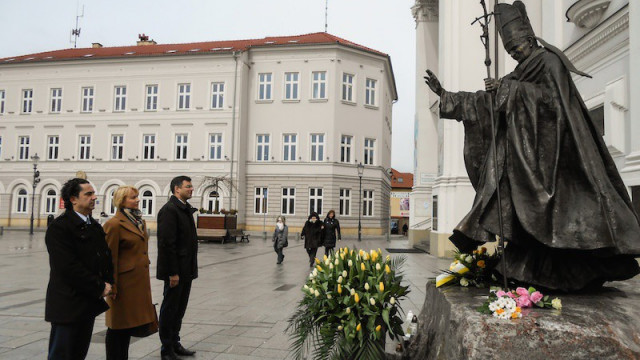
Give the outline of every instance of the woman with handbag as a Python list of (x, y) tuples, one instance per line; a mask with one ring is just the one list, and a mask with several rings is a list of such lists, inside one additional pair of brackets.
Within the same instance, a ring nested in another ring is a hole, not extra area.
[(110, 308), (106, 313), (106, 326), (108, 327), (105, 340), (107, 360), (116, 360), (128, 359), (128, 350), (131, 336), (140, 337), (148, 336), (158, 331), (158, 323), (156, 311), (152, 299), (149, 272), (148, 240), (149, 236), (139, 206), (139, 191), (134, 186), (120, 186), (113, 194), (113, 204), (117, 211), (115, 215), (105, 223), (106, 240), (111, 251), (114, 273), (113, 295), (107, 299)]
[(276, 227), (273, 234), (273, 240), (274, 251), (278, 254), (277, 260), (277, 264), (282, 264), (284, 257), (283, 248), (288, 246), (288, 229), (285, 218), (282, 216), (278, 216), (276, 223)]

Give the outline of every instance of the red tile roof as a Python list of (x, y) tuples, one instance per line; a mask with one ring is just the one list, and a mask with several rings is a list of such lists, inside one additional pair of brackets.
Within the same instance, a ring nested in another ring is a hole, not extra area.
[(391, 181), (391, 185), (393, 189), (398, 188), (407, 188), (411, 189), (413, 186), (413, 173), (401, 173), (394, 169), (391, 169), (392, 173)]
[(37, 53), (0, 59), (0, 64), (48, 61), (69, 60), (74, 59), (79, 60), (86, 59), (147, 56), (163, 56), (193, 54), (220, 53), (239, 51), (244, 51), (254, 47), (307, 45), (316, 44), (340, 44), (387, 57), (389, 55), (324, 32), (292, 36), (268, 37), (261, 39), (218, 41), (178, 44), (135, 45), (131, 46), (91, 48), (74, 48)]

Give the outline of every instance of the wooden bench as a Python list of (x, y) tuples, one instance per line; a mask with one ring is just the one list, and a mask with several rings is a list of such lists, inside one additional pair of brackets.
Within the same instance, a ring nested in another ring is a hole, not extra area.
[(221, 239), (221, 242), (224, 243), (225, 238), (227, 235), (227, 230), (225, 229), (215, 229), (197, 228), (197, 239), (200, 240), (208, 240), (206, 241)]
[(229, 230), (228, 231), (228, 235), (231, 239), (232, 236), (235, 240), (236, 237), (240, 237), (242, 239), (239, 241), (243, 242), (245, 241), (248, 243), (250, 242), (249, 237), (250, 236), (249, 234), (245, 234), (242, 229), (231, 229)]

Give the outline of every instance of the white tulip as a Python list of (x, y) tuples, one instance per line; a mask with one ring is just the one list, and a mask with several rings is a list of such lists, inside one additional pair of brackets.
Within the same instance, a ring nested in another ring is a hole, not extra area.
[(337, 257), (334, 262), (335, 265), (339, 265), (339, 260)]
[(367, 292), (370, 288), (369, 284), (367, 283), (365, 283), (365, 290), (367, 290)]
[(342, 274), (343, 278), (346, 278), (347, 276), (348, 275), (346, 270), (343, 270)]
[(339, 327), (338, 325), (338, 330), (341, 331), (343, 330), (343, 326), (341, 324)]
[(329, 268), (332, 270), (334, 267), (334, 265), (333, 264), (329, 264)]
[(341, 284), (343, 280), (343, 278), (344, 277), (340, 276), (337, 281), (340, 285)]
[(316, 289), (314, 293), (316, 297), (319, 297), (320, 294), (318, 290)]
[(331, 294), (327, 294), (327, 298), (329, 299), (333, 299), (332, 298)]
[(346, 314), (350, 314), (351, 313), (351, 309), (349, 308), (346, 309)]
[(355, 294), (355, 290), (353, 288), (350, 290), (350, 294), (353, 295)]
[(381, 270), (381, 266), (380, 263), (377, 263), (376, 266), (376, 270), (380, 271)]
[(396, 301), (394, 297), (391, 297), (390, 300), (390, 304), (393, 305), (394, 305)]
[(353, 264), (352, 260), (349, 260), (348, 262), (348, 266), (351, 267)]
[(370, 298), (370, 304), (373, 306), (375, 306), (375, 299), (374, 298)]

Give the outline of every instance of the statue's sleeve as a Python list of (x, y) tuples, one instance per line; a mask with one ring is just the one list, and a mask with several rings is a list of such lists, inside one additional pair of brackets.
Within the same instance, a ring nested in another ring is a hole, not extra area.
[(440, 97), (440, 117), (450, 119), (467, 122), (476, 122), (481, 121), (489, 117), (490, 105), (490, 97), (488, 93), (484, 91), (479, 91), (474, 93), (466, 92), (453, 92), (443, 91)]

